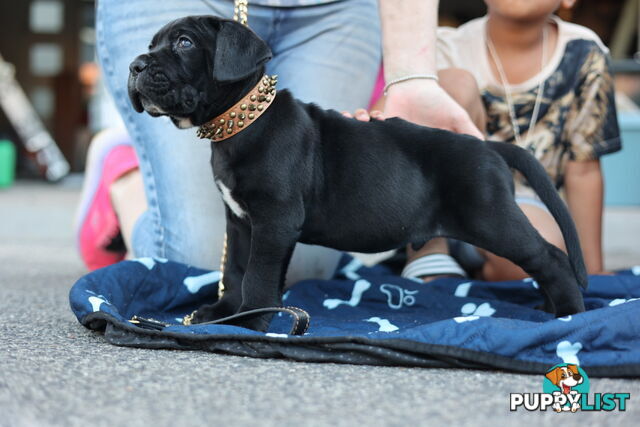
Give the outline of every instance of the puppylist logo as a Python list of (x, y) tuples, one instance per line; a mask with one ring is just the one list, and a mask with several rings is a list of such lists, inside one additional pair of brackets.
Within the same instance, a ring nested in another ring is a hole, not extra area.
[(627, 402), (630, 398), (630, 393), (595, 393), (589, 394), (590, 382), (586, 372), (576, 364), (563, 363), (555, 366), (546, 373), (543, 382), (543, 393), (510, 393), (510, 410), (515, 411), (522, 407), (529, 411), (546, 411), (549, 407), (556, 412), (601, 411), (626, 411)]

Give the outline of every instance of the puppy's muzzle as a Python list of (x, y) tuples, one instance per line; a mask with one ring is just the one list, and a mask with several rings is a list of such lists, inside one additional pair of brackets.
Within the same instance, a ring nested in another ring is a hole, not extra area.
[(130, 73), (136, 76), (142, 72), (148, 67), (148, 63), (145, 55), (141, 55), (134, 59), (134, 60), (130, 65), (129, 67)]
[(133, 61), (129, 66), (130, 72), (128, 82), (128, 91), (129, 97), (134, 108), (138, 113), (142, 113), (144, 110), (142, 103), (140, 94), (136, 87), (136, 82), (139, 75), (141, 73), (148, 67), (148, 62), (144, 54), (137, 57)]
[(171, 86), (168, 77), (151, 63), (151, 58), (146, 53), (137, 57), (129, 66), (130, 73), (128, 83), (128, 91), (132, 104), (137, 112), (142, 112), (146, 110), (150, 115), (157, 116), (165, 113), (161, 108), (157, 106), (156, 102), (165, 103), (171, 103), (176, 102), (171, 98), (170, 93)]

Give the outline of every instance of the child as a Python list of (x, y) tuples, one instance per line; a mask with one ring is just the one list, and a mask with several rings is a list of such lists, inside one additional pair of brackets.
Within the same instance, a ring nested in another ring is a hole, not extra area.
[[(606, 48), (591, 30), (565, 22), (552, 14), (557, 8), (573, 6), (575, 0), (484, 0), (488, 7), (488, 15), (467, 23), (456, 29), (442, 28), (438, 30), (438, 64), (442, 84), (448, 68), (464, 69), (475, 78), (486, 114), (486, 139), (517, 144), (533, 153), (543, 165), (567, 203), (577, 227), (588, 272), (592, 275), (603, 271), (601, 240), (603, 197), (603, 182), (599, 161), (599, 156), (619, 150), (621, 146), (614, 102), (614, 90)], [(548, 241), (564, 250), (564, 244), (560, 231), (550, 214), (521, 176), (515, 176), (516, 200), (532, 223)], [(460, 270), (440, 253), (448, 251), (444, 239), (434, 239), (419, 251), (409, 253), (409, 262), (404, 271), (415, 278), (444, 274), (454, 274)], [(480, 250), (485, 259), (480, 264), (481, 277), (487, 280), (511, 280), (527, 277), (525, 273), (509, 261)]]

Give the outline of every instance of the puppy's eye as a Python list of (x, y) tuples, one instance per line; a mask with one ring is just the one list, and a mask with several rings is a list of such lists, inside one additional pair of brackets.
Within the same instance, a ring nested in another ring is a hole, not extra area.
[(188, 37), (184, 36), (180, 36), (177, 41), (177, 47), (182, 48), (189, 48), (193, 46), (193, 44), (191, 40)]

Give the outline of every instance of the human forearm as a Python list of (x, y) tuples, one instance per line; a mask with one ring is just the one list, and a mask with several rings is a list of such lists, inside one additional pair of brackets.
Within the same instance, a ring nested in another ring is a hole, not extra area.
[(379, 0), (383, 39), (383, 53), (385, 69), (385, 80), (388, 82), (394, 79), (414, 74), (436, 74), (436, 37), (438, 0)]
[(583, 253), (588, 272), (591, 274), (600, 273), (603, 269), (602, 242), (603, 185), (603, 180), (598, 160), (582, 162), (568, 162), (565, 180), (567, 202), (576, 226), (580, 239)]
[[(438, 0), (379, 0), (383, 37), (383, 53), (385, 72), (385, 80), (389, 82), (399, 78), (417, 75), (436, 75), (436, 36)], [(435, 79), (409, 79), (390, 86), (385, 100), (384, 113), (387, 117), (400, 117), (418, 124), (464, 133), (483, 138), (482, 134), (472, 122), (467, 112), (448, 95)]]

